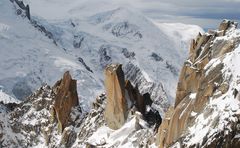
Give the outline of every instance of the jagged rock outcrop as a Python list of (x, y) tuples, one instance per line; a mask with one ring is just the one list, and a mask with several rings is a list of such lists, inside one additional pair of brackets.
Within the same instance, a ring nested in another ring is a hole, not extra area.
[(122, 65), (118, 64), (112, 64), (108, 66), (107, 66), (105, 70), (105, 83), (107, 98), (107, 102), (105, 114), (105, 119), (108, 126), (113, 129), (117, 129), (121, 127), (124, 124), (127, 117), (127, 101), (125, 97), (125, 86), (124, 82), (125, 82), (124, 78), (124, 74), (122, 70)]
[[(175, 144), (185, 147), (197, 147), (234, 146), (234, 143), (230, 140), (221, 141), (217, 136), (221, 135), (223, 137), (229, 137), (229, 135), (224, 133), (225, 128), (221, 131), (211, 133), (210, 130), (205, 136), (205, 140), (201, 141), (191, 141), (195, 135), (191, 135), (194, 128), (192, 127), (198, 127), (198, 119), (203, 113), (204, 119), (214, 116), (214, 110), (212, 106), (208, 105), (210, 101), (219, 98), (228, 92), (231, 80), (231, 76), (227, 77), (225, 73), (223, 73), (224, 64), (222, 61), (227, 53), (231, 52), (239, 44), (240, 38), (236, 31), (237, 23), (225, 20), (220, 25), (218, 31), (210, 31), (204, 34), (199, 34), (196, 39), (192, 41), (188, 60), (185, 62), (180, 75), (176, 95), (175, 105), (169, 109), (158, 131), (158, 137), (160, 148), (169, 147)], [(217, 115), (217, 117), (210, 120), (207, 126), (213, 128), (219, 125), (220, 127), (220, 121), (221, 115)], [(239, 121), (237, 119), (235, 122), (228, 124), (235, 127)], [(234, 133), (230, 132), (233, 138), (238, 132)], [(215, 140), (209, 140), (208, 137)], [(230, 35), (235, 34), (237, 35)]]
[(54, 96), (54, 94), (49, 86), (45, 85), (38, 90), (19, 104), (15, 105), (13, 109), (9, 110), (8, 105), (6, 105), (7, 109), (5, 110), (8, 112), (2, 112), (1, 108), (0, 110), (0, 114), (1, 118), (0, 123), (2, 122), (3, 123), (1, 131), (2, 131), (3, 135), (3, 136), (0, 140), (0, 147), (28, 147), (33, 146), (40, 142), (41, 140), (37, 138), (38, 136), (43, 134), (42, 132), (44, 128), (45, 127), (50, 125), (50, 123), (48, 119), (50, 115), (48, 111), (53, 101), (52, 99), (48, 99)]
[[(145, 121), (154, 121), (155, 116), (151, 115), (152, 119), (148, 118), (149, 112), (152, 112), (147, 109), (143, 112), (146, 114), (141, 114), (134, 103), (135, 102), (129, 101), (133, 106), (127, 110), (128, 114), (127, 120), (125, 124), (117, 130), (111, 130), (106, 125), (106, 121), (104, 117), (104, 113), (107, 108), (107, 98), (105, 94), (98, 96), (92, 107), (91, 111), (88, 113), (82, 113), (80, 106), (72, 107), (67, 117), (68, 119), (64, 129), (60, 119), (56, 121), (60, 116), (66, 116), (67, 112), (65, 107), (58, 110), (56, 110), (56, 102), (58, 101), (62, 102), (62, 106), (70, 107), (71, 101), (68, 101), (69, 97), (62, 97), (66, 94), (75, 94), (70, 92), (69, 89), (71, 85), (72, 80), (68, 72), (66, 72), (62, 80), (58, 81), (55, 86), (52, 87), (45, 85), (38, 90), (32, 95), (25, 99), (25, 101), (15, 106), (0, 104), (0, 147), (47, 147), (51, 148), (56, 147), (85, 147), (89, 146), (96, 147), (125, 147), (131, 145), (130, 147), (145, 147), (154, 144), (154, 129), (155, 127)], [(142, 95), (138, 94), (142, 98), (150, 98), (149, 94)], [(125, 88), (125, 83), (123, 78), (123, 87), (124, 93), (127, 93), (127, 88)], [(63, 127), (62, 132), (58, 132), (59, 128), (58, 129), (59, 124)], [(144, 100), (144, 107), (149, 108), (146, 104), (147, 101)], [(132, 98), (136, 102), (140, 98)], [(104, 129), (105, 133), (100, 132)], [(66, 112), (62, 115), (64, 109)], [(106, 132), (109, 136), (105, 136)], [(132, 88), (136, 88), (133, 85)]]
[(64, 132), (63, 131), (66, 126), (68, 122), (69, 116), (71, 112), (71, 109), (76, 106), (79, 105), (77, 90), (77, 87), (76, 80), (72, 79), (71, 75), (70, 75), (69, 71), (68, 71), (64, 73), (63, 78), (54, 85), (53, 90), (54, 90), (56, 95), (54, 100), (53, 111), (56, 118), (58, 122), (58, 127), (60, 132)]
[(136, 111), (138, 111), (143, 115), (144, 119), (148, 122), (150, 126), (154, 125), (157, 127), (160, 125), (161, 121), (161, 116), (160, 116), (158, 111), (152, 108), (151, 106), (153, 102), (150, 97), (150, 93), (141, 94), (138, 89), (137, 85), (134, 87), (129, 80), (124, 81), (124, 74), (123, 72), (120, 64), (111, 64), (106, 68), (105, 73), (106, 78), (105, 83), (107, 95), (107, 102), (105, 114), (105, 119), (108, 126), (113, 129), (117, 129), (119, 128), (124, 124), (127, 117), (128, 113), (132, 108), (136, 108)]
[(81, 124), (82, 114), (80, 106), (78, 106), (78, 99), (76, 89), (76, 81), (71, 78), (69, 72), (66, 72), (61, 80), (56, 83), (54, 87), (51, 87), (47, 85), (43, 86), (19, 104), (7, 103), (9, 104), (0, 104), (0, 147), (51, 147), (72, 147), (73, 143), (77, 140), (77, 134), (79, 131), (75, 128), (79, 128), (80, 124)]

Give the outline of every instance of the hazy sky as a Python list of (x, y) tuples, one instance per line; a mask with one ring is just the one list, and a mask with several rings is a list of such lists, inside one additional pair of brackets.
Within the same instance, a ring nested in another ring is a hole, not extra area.
[[(240, 0), (24, 0), (25, 2), (30, 3), (30, 8), (33, 8), (32, 11), (43, 10), (53, 5), (57, 5), (56, 9), (63, 4), (65, 5), (69, 5), (77, 3), (82, 3), (87, 2), (87, 4), (91, 5), (91, 2), (105, 4), (106, 3), (116, 4), (116, 6), (121, 6), (123, 5), (132, 8), (134, 8), (141, 12), (147, 16), (157, 21), (164, 22), (179, 22), (198, 25), (205, 29), (210, 28), (216, 28), (221, 21), (226, 18), (226, 19), (237, 20), (240, 24)], [(46, 2), (46, 6), (39, 6), (39, 4), (45, 4), (42, 2)], [(65, 7), (60, 7), (61, 10)], [(98, 7), (93, 9), (99, 9)], [(59, 12), (65, 13), (64, 11)], [(102, 4), (98, 6), (103, 6)]]
[(204, 28), (215, 28), (219, 23), (224, 18), (238, 21), (240, 24), (240, 0), (122, 0), (122, 4), (123, 3), (129, 4), (138, 9), (147, 16), (156, 20), (163, 22), (178, 22), (194, 24), (199, 25)]

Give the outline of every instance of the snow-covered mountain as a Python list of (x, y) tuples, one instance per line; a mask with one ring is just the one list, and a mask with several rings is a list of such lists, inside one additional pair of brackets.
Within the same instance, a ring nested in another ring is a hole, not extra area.
[[(124, 124), (117, 129), (112, 129), (108, 126), (107, 121), (112, 119), (106, 118), (106, 110), (113, 109), (113, 118), (123, 111), (115, 112), (114, 109), (120, 107), (121, 103), (109, 107), (108, 103), (113, 103), (108, 99), (122, 99), (119, 85), (121, 85), (120, 78), (122, 78), (123, 73), (117, 70), (120, 66), (113, 65), (111, 71), (116, 71), (116, 73), (105, 74), (106, 79), (112, 80), (112, 74), (115, 80), (106, 82), (115, 87), (106, 87), (107, 94), (101, 94), (93, 101), (91, 110), (87, 113), (81, 112), (81, 106), (69, 106), (75, 97), (67, 95), (75, 91), (76, 86), (70, 76), (65, 76), (52, 87), (44, 85), (24, 101), (18, 104), (11, 102), (0, 102), (0, 138), (2, 147), (105, 147), (147, 147), (154, 148), (172, 147), (177, 148), (182, 147), (239, 147), (240, 132), (239, 127), (240, 106), (239, 95), (239, 46), (240, 36), (239, 29), (236, 28), (236, 23), (228, 21), (223, 21), (218, 30), (210, 31), (204, 34), (199, 34), (196, 39), (191, 44), (189, 57), (183, 66), (178, 85), (176, 101), (174, 107), (170, 107), (159, 127), (155, 124), (150, 123), (161, 116), (150, 116), (150, 121), (147, 113), (151, 112), (152, 107), (147, 105), (149, 102), (144, 102), (146, 106), (145, 113), (141, 113), (137, 103), (131, 105), (129, 98), (137, 90), (132, 90), (125, 86), (128, 95), (125, 95), (127, 102), (127, 117)], [(64, 105), (62, 109), (71, 111), (64, 129), (59, 128), (59, 117), (66, 113), (61, 111), (61, 103), (58, 107), (55, 102), (59, 101), (60, 98)], [(141, 101), (141, 95), (135, 95), (136, 102)], [(8, 95), (2, 95), (2, 100), (8, 100)], [(116, 96), (112, 98), (108, 95), (109, 91)], [(65, 92), (68, 92), (65, 97)]]
[[(240, 131), (239, 124), (240, 115), (239, 74), (240, 32), (235, 22), (224, 20), (217, 30), (211, 30), (207, 33), (200, 34), (201, 28), (191, 25), (158, 23), (145, 17), (134, 9), (105, 0), (78, 1), (74, 0), (70, 3), (66, 0), (24, 0), (25, 4), (18, 0), (2, 0), (0, 6), (0, 66), (0, 147), (110, 147), (148, 147), (152, 148), (179, 147), (240, 147)], [(189, 41), (198, 33), (196, 40)], [(63, 78), (59, 80), (63, 73)]]
[[(105, 1), (101, 3), (98, 1), (74, 1), (70, 2), (63, 0), (57, 2), (53, 0), (48, 1), (30, 0), (23, 1), (30, 6), (31, 21), (24, 15), (24, 11), (15, 3), (17, 2), (1, 1), (0, 11), (5, 12), (0, 14), (1, 21), (0, 28), (1, 36), (0, 45), (1, 43), (0, 85), (3, 86), (3, 91), (10, 95), (21, 100), (44, 83), (52, 84), (61, 76), (64, 71), (69, 70), (73, 73), (73, 77), (78, 80), (78, 85), (79, 97), (84, 110), (88, 110), (91, 102), (98, 94), (103, 91), (103, 70), (106, 65), (110, 63), (122, 63), (126, 72), (130, 71), (130, 69), (141, 70), (138, 76), (131, 76), (137, 72), (128, 73), (128, 77), (131, 77), (135, 84), (141, 85), (141, 92), (145, 92), (150, 91), (152, 98), (156, 100), (162, 99), (165, 104), (169, 104), (173, 101), (179, 70), (186, 56), (187, 50), (183, 50), (193, 36), (202, 31), (201, 27), (178, 24), (164, 24), (165, 28), (158, 27), (150, 20), (135, 10), (117, 5), (113, 3)], [(193, 28), (188, 30), (179, 32), (169, 31), (166, 28), (186, 28), (184, 27)], [(173, 36), (179, 40), (172, 40)], [(158, 110), (163, 114), (162, 108)], [(95, 9), (97, 5), (99, 9)]]

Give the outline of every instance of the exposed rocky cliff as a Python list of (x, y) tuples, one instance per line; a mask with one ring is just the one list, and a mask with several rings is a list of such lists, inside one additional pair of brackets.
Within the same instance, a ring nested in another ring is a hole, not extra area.
[(138, 86), (133, 87), (133, 86), (129, 80), (125, 80), (124, 76), (124, 72), (122, 70), (122, 65), (118, 64), (111, 64), (106, 67), (105, 72), (105, 83), (107, 98), (107, 102), (105, 112), (105, 119), (108, 126), (109, 127), (113, 129), (117, 129), (121, 128), (127, 119), (129, 112), (133, 111), (133, 114), (136, 110), (142, 114), (144, 120), (157, 127), (160, 125), (161, 121), (161, 116), (160, 116), (158, 111), (153, 108), (151, 106), (153, 102), (151, 98), (149, 93), (141, 94), (138, 89)]
[(122, 65), (116, 64), (118, 65), (110, 64), (105, 70), (105, 84), (107, 96), (107, 102), (105, 114), (106, 121), (108, 126), (113, 129), (117, 129), (121, 127), (124, 124), (127, 117), (127, 110), (128, 108), (127, 99), (125, 95), (125, 85), (124, 74), (122, 70)]
[(76, 80), (74, 80), (72, 79), (70, 74), (68, 70), (67, 72), (65, 72), (62, 79), (57, 82), (56, 83), (53, 88), (54, 92), (56, 95), (54, 99), (54, 103), (53, 105), (52, 112), (53, 118), (56, 118), (58, 122), (58, 127), (60, 132), (62, 132), (66, 126), (67, 122), (68, 122), (69, 116), (73, 107), (75, 107), (79, 105), (79, 103), (77, 91), (77, 87)]
[(74, 128), (79, 121), (82, 115), (80, 106), (78, 106), (78, 101), (76, 89), (76, 81), (71, 79), (69, 72), (66, 72), (61, 80), (57, 82), (53, 88), (47, 85), (42, 86), (42, 87), (24, 101), (19, 104), (14, 104), (10, 103), (5, 104), (1, 104), (0, 111), (1, 120), (0, 123), (1, 132), (0, 133), (0, 147), (31, 147), (35, 146), (42, 147), (53, 147), (64, 146), (68, 147), (72, 145), (75, 141), (77, 137), (77, 134)]
[(226, 20), (224, 20), (220, 25), (218, 29), (204, 34), (199, 34), (196, 39), (192, 41), (189, 56), (182, 69), (180, 76), (176, 94), (176, 98), (174, 107), (170, 107), (166, 114), (162, 124), (159, 129), (158, 141), (161, 148), (164, 147), (178, 146), (185, 147), (239, 147), (240, 145), (238, 136), (240, 133), (239, 128), (240, 106), (238, 95), (239, 87), (239, 71), (233, 68), (238, 65), (239, 61), (226, 60), (232, 57), (232, 55), (239, 56), (239, 50), (240, 34), (237, 28), (237, 23)]

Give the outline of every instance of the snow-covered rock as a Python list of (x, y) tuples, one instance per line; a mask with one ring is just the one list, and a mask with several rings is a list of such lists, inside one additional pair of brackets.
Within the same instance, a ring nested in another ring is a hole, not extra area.
[(1, 147), (74, 147), (86, 147), (90, 146), (111, 147), (145, 147), (150, 145), (154, 146), (155, 137), (154, 126), (149, 124), (144, 118), (143, 115), (132, 108), (128, 113), (127, 119), (124, 125), (117, 130), (113, 130), (108, 127), (106, 122), (103, 117), (106, 106), (106, 97), (103, 93), (94, 100), (92, 108), (89, 113), (82, 113), (80, 107), (72, 108), (66, 126), (62, 132), (58, 130), (58, 122), (52, 111), (53, 104), (56, 101), (54, 89), (49, 86), (44, 85), (30, 96), (23, 102), (11, 108), (7, 105), (0, 103), (0, 133)]
[(200, 33), (196, 39), (192, 41), (189, 57), (182, 69), (177, 89), (175, 105), (168, 110), (167, 115), (159, 129), (159, 138), (158, 138), (160, 147), (239, 147), (240, 144), (238, 136), (240, 132), (239, 128), (240, 110), (239, 87), (239, 63), (240, 53), (239, 55), (240, 31), (237, 27), (237, 23), (232, 21), (224, 20), (220, 25), (219, 30), (211, 31), (202, 35)]

